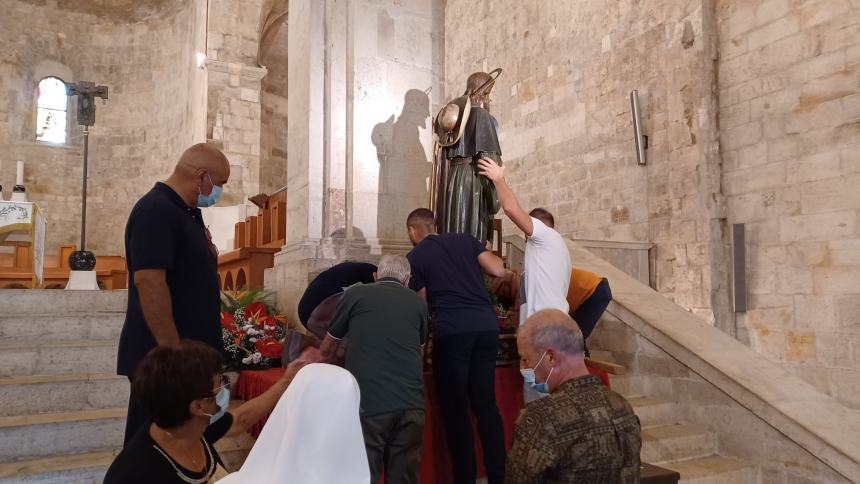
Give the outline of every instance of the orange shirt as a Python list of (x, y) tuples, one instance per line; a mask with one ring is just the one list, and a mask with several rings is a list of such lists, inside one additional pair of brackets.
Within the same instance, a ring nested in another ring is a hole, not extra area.
[(571, 279), (567, 295), (567, 299), (569, 306), (569, 310), (572, 314), (580, 305), (592, 295), (603, 278), (599, 275), (585, 270), (574, 268), (571, 274)]

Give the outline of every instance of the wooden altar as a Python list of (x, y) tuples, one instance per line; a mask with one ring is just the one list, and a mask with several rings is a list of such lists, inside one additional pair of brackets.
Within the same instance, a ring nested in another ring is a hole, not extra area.
[[(44, 215), (36, 203), (26, 202), (0, 201), (0, 246), (21, 247), (27, 247), (29, 250), (23, 251), (26, 262), (33, 268), (30, 272), (31, 282), (31, 287), (37, 288), (42, 287), (44, 280), (44, 244), (47, 225)], [(21, 251), (16, 250), (16, 258)]]

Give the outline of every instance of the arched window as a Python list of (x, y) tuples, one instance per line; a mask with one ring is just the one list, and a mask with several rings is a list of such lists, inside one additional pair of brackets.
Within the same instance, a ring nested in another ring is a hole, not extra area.
[(37, 141), (64, 144), (66, 140), (67, 102), (66, 85), (62, 80), (56, 77), (46, 77), (39, 82), (37, 93), (37, 116), (36, 137)]

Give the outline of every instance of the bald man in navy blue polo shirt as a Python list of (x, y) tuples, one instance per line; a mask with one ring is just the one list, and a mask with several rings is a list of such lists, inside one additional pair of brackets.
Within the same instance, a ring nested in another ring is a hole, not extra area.
[[(129, 277), (128, 308), (119, 343), (117, 373), (132, 379), (138, 364), (153, 347), (177, 344), (182, 339), (199, 340), (223, 352), (220, 322), (220, 293), (217, 276), (217, 251), (203, 222), (200, 208), (214, 205), (230, 175), (228, 159), (216, 147), (201, 143), (191, 147), (182, 154), (173, 173), (164, 183), (158, 182), (133, 208), (126, 227), (125, 243)], [(140, 406), (130, 397), (125, 434), (126, 443), (149, 418)], [(229, 419), (221, 419), (229, 427)]]

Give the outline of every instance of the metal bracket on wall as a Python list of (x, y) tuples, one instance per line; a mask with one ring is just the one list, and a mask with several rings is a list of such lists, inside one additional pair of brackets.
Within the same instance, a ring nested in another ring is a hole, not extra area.
[(731, 231), (732, 287), (732, 300), (735, 313), (742, 313), (747, 311), (747, 302), (745, 264), (746, 251), (745, 242), (745, 224), (731, 224)]

